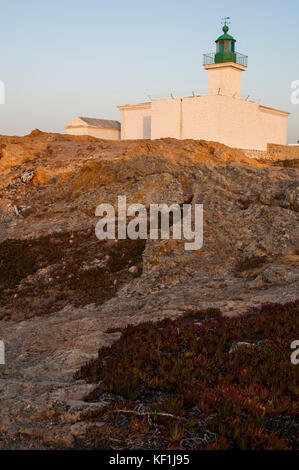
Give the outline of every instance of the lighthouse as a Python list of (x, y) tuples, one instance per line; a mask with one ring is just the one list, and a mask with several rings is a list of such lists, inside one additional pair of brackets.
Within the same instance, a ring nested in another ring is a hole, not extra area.
[(208, 95), (223, 95), (237, 98), (241, 98), (241, 83), (242, 73), (247, 69), (248, 61), (248, 57), (245, 55), (235, 51), (236, 39), (229, 34), (229, 27), (227, 23), (229, 19), (229, 17), (224, 18), (223, 34), (216, 39), (216, 53), (204, 54), (204, 61), (203, 59), (204, 68), (209, 71), (209, 76)]
[[(209, 141), (219, 142), (232, 147), (251, 151), (256, 150), (266, 152), (268, 144), (275, 144), (286, 145), (287, 139), (287, 124), (289, 113), (278, 109), (261, 105), (259, 100), (251, 100), (247, 94), (246, 99), (242, 99), (242, 73), (247, 70), (248, 62), (248, 57), (236, 50), (237, 40), (230, 34), (228, 16), (223, 21), (222, 33), (215, 41), (216, 46), (214, 52), (203, 56), (203, 66), (208, 72), (208, 92), (181, 97), (172, 92), (168, 98), (156, 99), (141, 103), (123, 105), (118, 107), (121, 113), (121, 139), (157, 139), (169, 137), (177, 139), (199, 139)], [(263, 73), (259, 70), (255, 71), (251, 69), (250, 73)], [(191, 65), (188, 73), (192, 73)], [(196, 58), (197, 48), (194, 52)]]

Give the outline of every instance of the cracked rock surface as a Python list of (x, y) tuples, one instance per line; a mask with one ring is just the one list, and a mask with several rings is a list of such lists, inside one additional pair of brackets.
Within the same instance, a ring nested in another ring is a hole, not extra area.
[[(92, 403), (83, 401), (93, 386), (73, 379), (73, 374), (83, 363), (96, 355), (99, 347), (111, 345), (120, 335), (116, 330), (130, 324), (178, 317), (186, 311), (217, 307), (227, 316), (237, 315), (264, 303), (294, 301), (298, 295), (298, 265), (299, 257), (298, 234), (298, 170), (248, 159), (243, 153), (220, 144), (201, 141), (166, 139), (154, 141), (105, 141), (89, 137), (77, 137), (35, 132), (22, 138), (0, 136), (1, 151), (0, 166), (0, 249), (7, 246), (0, 257), (0, 339), (4, 340), (6, 351), (6, 365), (0, 365), (0, 448), (75, 448), (76, 436), (84, 433), (79, 413), (85, 409), (103, 406), (102, 402)], [(93, 213), (99, 203), (109, 203), (115, 206), (119, 195), (127, 196), (127, 204), (142, 203), (148, 208), (151, 203), (204, 204), (203, 248), (197, 251), (185, 251), (184, 240), (147, 240), (142, 247), (142, 256), (136, 260), (129, 257), (123, 265), (117, 266), (117, 250), (118, 242), (110, 242), (104, 245), (95, 238), (94, 231), (97, 220)], [(17, 254), (10, 266), (22, 266), (15, 276), (8, 275), (6, 255), (8, 247), (12, 257)], [(47, 245), (59, 249), (59, 256), (48, 257)], [(32, 252), (37, 258), (36, 263), (29, 263)], [(82, 279), (87, 280), (86, 290), (79, 285)], [(16, 216), (15, 205), (22, 217)], [(88, 290), (92, 278), (93, 290)]]

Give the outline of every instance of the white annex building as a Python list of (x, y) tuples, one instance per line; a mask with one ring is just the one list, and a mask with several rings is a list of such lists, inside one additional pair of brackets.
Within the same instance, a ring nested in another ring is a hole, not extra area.
[[(263, 106), (257, 102), (241, 99), (241, 85), (242, 73), (247, 70), (247, 56), (235, 51), (235, 39), (227, 33), (229, 29), (225, 21), (222, 34), (216, 41), (216, 53), (204, 55), (204, 68), (208, 71), (209, 77), (208, 94), (203, 96), (193, 96), (182, 98), (161, 99), (139, 104), (117, 106), (121, 113), (121, 139), (156, 139), (168, 137), (179, 139), (201, 139), (220, 142), (229, 146), (244, 149), (267, 150), (267, 143), (287, 145), (287, 127), (289, 112)], [(66, 129), (74, 131), (74, 121)], [(108, 136), (107, 132), (107, 137), (101, 134), (101, 138), (118, 138)], [(84, 129), (80, 127), (80, 133), (84, 133)]]
[(120, 140), (120, 130), (121, 126), (118, 121), (91, 118), (79, 117), (75, 117), (66, 127), (67, 134), (74, 135), (87, 135), (103, 139), (116, 140)]

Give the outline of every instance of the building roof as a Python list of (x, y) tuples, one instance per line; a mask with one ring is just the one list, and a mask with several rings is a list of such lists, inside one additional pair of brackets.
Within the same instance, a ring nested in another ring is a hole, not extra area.
[(92, 127), (102, 128), (113, 129), (117, 129), (119, 130), (121, 126), (119, 121), (101, 119), (82, 117), (80, 115), (79, 119), (81, 120), (89, 126)]
[(147, 102), (143, 103), (133, 104), (131, 105), (129, 104), (117, 106), (119, 110), (132, 109), (132, 110), (137, 109), (151, 109), (152, 103), (153, 102)]
[(224, 34), (220, 36), (215, 42), (217, 42), (223, 40), (231, 40), (235, 42), (237, 41), (230, 35), (228, 34)]
[(274, 108), (268, 107), (263, 105), (259, 105), (259, 109), (263, 111), (270, 112), (277, 114), (281, 114), (287, 116), (288, 116), (292, 113), (289, 112)]
[(223, 40), (231, 40), (235, 42), (237, 41), (232, 37), (232, 36), (228, 34), (229, 28), (226, 24), (223, 27), (223, 32), (224, 34), (219, 37), (215, 42), (217, 42)]

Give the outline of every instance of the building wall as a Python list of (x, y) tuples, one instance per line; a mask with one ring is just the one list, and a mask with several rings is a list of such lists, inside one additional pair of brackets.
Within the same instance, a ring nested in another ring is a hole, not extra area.
[[(266, 151), (268, 143), (280, 144), (285, 145), (287, 141), (287, 114), (261, 106), (257, 103), (227, 96), (215, 95), (211, 96), (192, 97), (161, 100), (155, 100), (144, 108), (132, 107), (122, 110), (122, 139), (137, 139), (148, 138), (155, 139), (169, 137), (180, 139), (201, 139), (220, 142), (229, 146), (247, 150), (252, 149)], [(144, 132), (144, 118), (151, 119), (151, 129), (149, 133)]]
[(204, 96), (200, 97), (196, 97), (184, 98), (182, 101), (183, 105), (182, 120), (182, 125), (183, 131), (182, 138), (187, 139), (202, 139), (212, 141), (219, 141), (220, 137), (220, 102), (217, 96)]
[(269, 155), (267, 151), (247, 149), (248, 150), (242, 149), (246, 157), (256, 159), (270, 159)]
[(287, 146), (274, 144), (270, 143), (268, 146), (268, 153), (271, 158), (274, 158), (279, 160), (294, 159), (299, 159), (299, 145), (293, 145), (295, 146), (289, 145)]
[(181, 120), (182, 108), (182, 99), (177, 99), (155, 100), (152, 103), (152, 108), (151, 112), (152, 120), (152, 127), (151, 138), (156, 139), (166, 137), (170, 137), (178, 139), (182, 138)]
[(209, 86), (208, 90), (209, 95), (216, 95), (219, 93), (223, 95), (234, 96), (239, 99), (241, 95), (241, 86), (242, 70), (235, 67), (223, 67), (223, 63), (221, 66), (213, 68), (209, 68)]
[[(180, 100), (165, 100), (158, 102), (158, 106), (153, 101), (153, 110), (158, 111), (152, 115), (152, 127), (155, 131), (151, 138), (166, 137), (166, 136), (187, 139), (201, 139), (215, 141), (234, 147), (248, 149), (267, 150), (267, 143), (277, 143), (285, 145), (287, 141), (287, 115), (263, 108), (256, 103), (226, 96), (205, 96), (185, 98)], [(178, 133), (181, 127), (182, 132)]]
[(233, 147), (237, 147), (243, 149), (267, 150), (267, 144), (271, 142), (275, 143), (286, 144), (287, 140), (287, 115), (271, 110), (266, 109), (262, 107), (257, 103), (243, 100), (234, 99), (224, 96), (219, 98), (220, 104), (220, 120), (221, 124), (219, 141)]
[(127, 107), (125, 106), (120, 106), (119, 108), (121, 112), (121, 140), (136, 139), (151, 139), (151, 126), (152, 122), (151, 115), (151, 103), (147, 103), (145, 104)]
[(115, 140), (119, 140), (120, 138), (120, 131), (117, 129), (97, 128), (81, 126), (81, 127), (77, 126), (79, 127), (67, 127), (66, 130), (67, 134), (72, 135), (86, 135), (96, 137), (100, 139)]
[(253, 150), (247, 150), (241, 149), (248, 158), (262, 159), (275, 160), (286, 160), (299, 159), (299, 146), (283, 145), (271, 144), (271, 143), (267, 145), (267, 151)]

